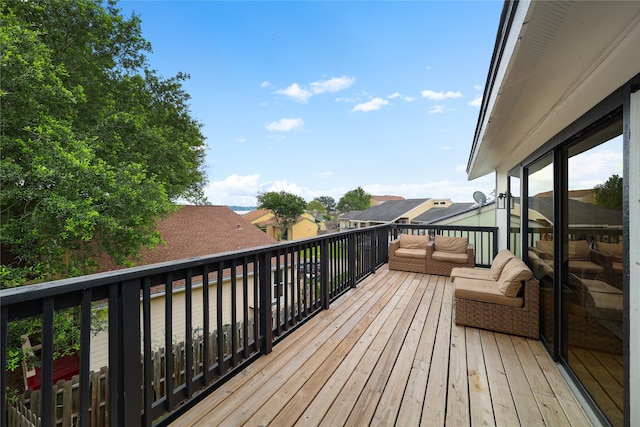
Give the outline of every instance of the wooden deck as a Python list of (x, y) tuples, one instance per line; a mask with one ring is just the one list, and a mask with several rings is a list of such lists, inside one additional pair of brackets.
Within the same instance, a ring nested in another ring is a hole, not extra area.
[(171, 425), (231, 426), (340, 425), (396, 425), (400, 426), (483, 425), (588, 426), (590, 422), (553, 363), (538, 341), (454, 325), (452, 283), (446, 277), (391, 271), (385, 266), (331, 306), (273, 348), (273, 352), (259, 359)]

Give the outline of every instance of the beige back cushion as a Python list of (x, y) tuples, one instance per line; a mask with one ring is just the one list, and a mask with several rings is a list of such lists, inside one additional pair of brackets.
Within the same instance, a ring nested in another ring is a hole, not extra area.
[(590, 250), (588, 242), (585, 240), (580, 240), (576, 241), (569, 241), (569, 259), (574, 260), (581, 260), (586, 261), (590, 260)]
[(516, 257), (510, 259), (503, 269), (498, 281), (498, 288), (506, 297), (516, 297), (520, 290), (522, 281), (526, 281), (532, 277), (532, 272), (522, 260)]
[(468, 245), (468, 238), (458, 237), (451, 237), (436, 235), (435, 240), (435, 250), (439, 251), (455, 253), (466, 253)]
[(406, 234), (401, 234), (400, 239), (400, 248), (411, 249), (426, 249), (427, 245), (429, 241), (429, 236), (410, 235)]
[(540, 258), (547, 259), (552, 259), (554, 251), (553, 246), (553, 241), (539, 240), (535, 242), (536, 248), (538, 249)]
[(504, 250), (499, 251), (493, 261), (491, 265), (491, 272), (493, 276), (494, 280), (498, 280), (503, 269), (507, 265), (508, 261), (515, 257), (513, 253), (506, 249), (502, 249)]
[(622, 262), (623, 254), (623, 248), (621, 243), (610, 243), (596, 242), (596, 250), (607, 254), (613, 256), (616, 261)]

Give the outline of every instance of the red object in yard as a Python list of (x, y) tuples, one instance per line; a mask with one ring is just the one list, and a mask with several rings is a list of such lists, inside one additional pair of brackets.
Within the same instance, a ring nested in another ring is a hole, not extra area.
[[(53, 385), (57, 383), (60, 380), (71, 380), (73, 376), (79, 374), (79, 357), (77, 352), (72, 353), (74, 354), (60, 357), (54, 360), (53, 365)], [(37, 367), (35, 370), (35, 375), (27, 378), (27, 384), (29, 389), (34, 390), (39, 390), (41, 387), (41, 367)]]

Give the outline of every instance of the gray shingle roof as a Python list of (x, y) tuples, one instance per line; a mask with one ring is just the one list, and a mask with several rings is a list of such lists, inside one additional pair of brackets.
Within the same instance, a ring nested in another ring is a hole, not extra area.
[(403, 216), (412, 209), (430, 200), (429, 198), (425, 199), (390, 200), (365, 210), (351, 213), (348, 217), (350, 220), (357, 221), (386, 222), (391, 222)]
[(435, 207), (427, 211), (413, 219), (413, 222), (417, 222), (427, 224), (431, 224), (449, 217), (466, 212), (477, 207), (476, 203), (454, 203), (451, 205), (443, 208)]

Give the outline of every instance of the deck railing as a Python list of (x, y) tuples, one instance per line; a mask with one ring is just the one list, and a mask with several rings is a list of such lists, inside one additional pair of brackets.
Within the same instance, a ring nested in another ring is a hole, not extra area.
[[(433, 233), (470, 236), (483, 246), (477, 255), (482, 264), (490, 263), (496, 247), (494, 227), (483, 229), (447, 226), (414, 226), (394, 224), (358, 229), (273, 245), (20, 287), (0, 291), (0, 365), (0, 424), (6, 425), (7, 343), (10, 323), (29, 318), (41, 319), (41, 384), (53, 384), (54, 314), (63, 310), (80, 319), (78, 418), (80, 427), (90, 425), (90, 372), (102, 368), (94, 364), (95, 327), (92, 323), (97, 306), (107, 307), (107, 351), (109, 403), (108, 416), (111, 425), (166, 425), (261, 355), (269, 353), (274, 345), (388, 261), (388, 243), (400, 232)], [(164, 373), (172, 373), (177, 363), (184, 373), (177, 381), (172, 375), (164, 375), (161, 385), (153, 367), (158, 348), (172, 349), (176, 342), (184, 343), (184, 350), (162, 360)], [(43, 425), (55, 425), (54, 388), (43, 386), (37, 412)]]

